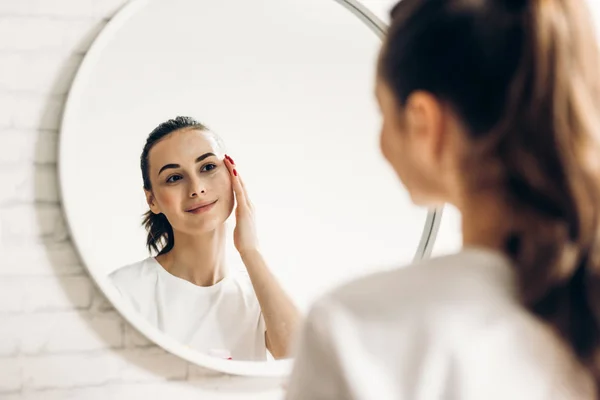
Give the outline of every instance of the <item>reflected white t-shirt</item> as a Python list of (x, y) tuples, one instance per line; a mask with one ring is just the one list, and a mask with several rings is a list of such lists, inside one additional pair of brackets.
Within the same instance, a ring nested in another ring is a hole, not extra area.
[(350, 283), (319, 299), (311, 308), (300, 337), (295, 364), (288, 386), (287, 400), (311, 399), (378, 400), (534, 400), (583, 399), (577, 393), (590, 387), (569, 349), (518, 303), (514, 273), (510, 262), (501, 254), (481, 249), (467, 249), (457, 254), (426, 260), (402, 269), (380, 273)]
[(129, 304), (148, 321), (169, 336), (194, 349), (222, 358), (247, 361), (262, 361), (267, 359), (265, 336), (266, 329), (260, 306), (246, 271), (232, 271), (216, 284), (208, 287), (201, 287), (171, 274), (162, 267), (154, 257), (149, 257), (143, 261), (121, 268), (110, 274), (109, 278)]

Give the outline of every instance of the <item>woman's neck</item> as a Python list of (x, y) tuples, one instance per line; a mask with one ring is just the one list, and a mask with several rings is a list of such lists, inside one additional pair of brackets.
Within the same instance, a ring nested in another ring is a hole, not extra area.
[(504, 252), (504, 241), (511, 228), (510, 223), (513, 217), (511, 212), (500, 196), (493, 193), (488, 192), (480, 194), (465, 196), (455, 204), (462, 215), (462, 225), (463, 247), (482, 247)]
[(179, 232), (174, 232), (174, 239), (175, 244), (172, 250), (165, 254), (156, 257), (157, 261), (171, 274), (199, 286), (211, 286), (217, 283), (223, 279), (225, 275), (225, 226), (224, 224), (215, 230), (199, 235), (190, 235)]

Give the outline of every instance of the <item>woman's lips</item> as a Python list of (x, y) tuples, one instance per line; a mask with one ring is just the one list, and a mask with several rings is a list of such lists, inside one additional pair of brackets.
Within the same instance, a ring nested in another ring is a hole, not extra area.
[(209, 211), (214, 205), (217, 201), (216, 199), (214, 202), (207, 204), (203, 205), (195, 206), (192, 208), (185, 211), (187, 212), (197, 214), (203, 213)]

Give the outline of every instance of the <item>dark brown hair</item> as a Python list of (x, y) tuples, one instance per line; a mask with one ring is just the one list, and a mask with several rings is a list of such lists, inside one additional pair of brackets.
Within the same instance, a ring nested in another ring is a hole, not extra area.
[(452, 107), (468, 129), (473, 145), (464, 166), (491, 165), (499, 166), (494, 175), (486, 175), (492, 168), (469, 168), (468, 184), (474, 191), (490, 183), (500, 190), (514, 214), (506, 217), (511, 220), (512, 229), (505, 242), (505, 251), (513, 260), (519, 280), (523, 304), (558, 333), (571, 347), (583, 364), (600, 383), (600, 335), (598, 310), (600, 259), (600, 245), (598, 236), (600, 203), (599, 143), (600, 123), (600, 68), (596, 35), (584, 0), (403, 0), (391, 11), (392, 22), (379, 62), (379, 75), (394, 93), (400, 106), (404, 105), (409, 95), (416, 90), (427, 91)]
[[(209, 131), (206, 126), (190, 117), (179, 116), (162, 123), (155, 128), (149, 135), (147, 139), (140, 158), (140, 164), (143, 181), (143, 186), (145, 190), (151, 191), (152, 187), (149, 172), (149, 153), (155, 144), (174, 132), (183, 129), (197, 129), (203, 131)], [(171, 225), (163, 213), (154, 214), (150, 209), (144, 214), (142, 223), (148, 232), (146, 245), (150, 252), (154, 251), (160, 255), (167, 253), (174, 247), (174, 239), (173, 230)]]

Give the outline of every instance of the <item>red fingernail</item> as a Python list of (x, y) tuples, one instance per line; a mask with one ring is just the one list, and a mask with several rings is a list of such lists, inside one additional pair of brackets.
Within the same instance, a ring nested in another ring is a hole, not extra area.
[(233, 169), (233, 172), (236, 177), (238, 175), (236, 169)]
[(229, 156), (227, 156), (229, 160), (232, 164), (235, 164), (234, 160)]

